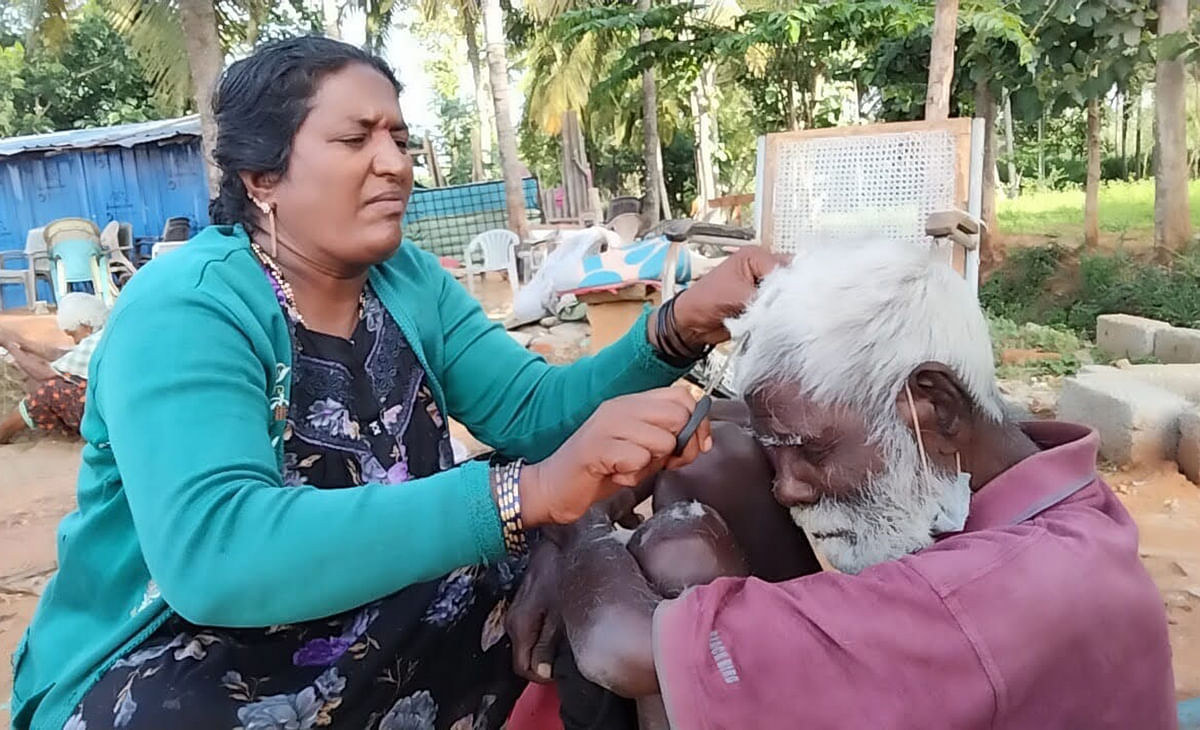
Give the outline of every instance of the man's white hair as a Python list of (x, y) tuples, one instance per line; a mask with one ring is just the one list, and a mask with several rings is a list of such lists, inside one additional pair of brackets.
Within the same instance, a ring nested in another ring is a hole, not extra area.
[(1002, 420), (1003, 406), (995, 384), (993, 355), (987, 323), (966, 281), (927, 247), (899, 242), (871, 241), (847, 245), (828, 245), (798, 254), (793, 263), (768, 275), (745, 314), (727, 324), (734, 337), (750, 332), (745, 351), (736, 362), (736, 388), (745, 395), (771, 380), (798, 384), (820, 404), (842, 404), (860, 411), (877, 438), (888, 424), (896, 421), (895, 399), (911, 374), (921, 363), (940, 362), (956, 375), (978, 410), (994, 421)]
[(85, 325), (90, 326), (94, 332), (99, 330), (104, 326), (110, 310), (99, 297), (83, 292), (71, 292), (63, 296), (58, 302), (57, 315), (57, 321), (59, 328), (65, 331), (71, 331)]

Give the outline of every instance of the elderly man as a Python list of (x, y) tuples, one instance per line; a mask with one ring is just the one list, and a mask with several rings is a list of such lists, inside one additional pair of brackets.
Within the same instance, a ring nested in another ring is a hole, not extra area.
[(663, 697), (659, 709), (675, 728), (1174, 728), (1173, 682), (1163, 603), (1137, 556), (1137, 528), (1095, 470), (1097, 439), (1088, 429), (1065, 423), (1013, 424), (1002, 415), (986, 321), (963, 280), (921, 248), (883, 243), (813, 253), (765, 280), (757, 302), (731, 328), (751, 334), (738, 370), (753, 432), (774, 471), (773, 493), (836, 569), (771, 584), (755, 578), (723, 577), (666, 600), (689, 561), (692, 584), (747, 571), (720, 519), (693, 508), (707, 538), (689, 542), (672, 568), (646, 550), (622, 546), (599, 511), (559, 538), (564, 548), (563, 616), (579, 668), (586, 677), (626, 697)]
[(18, 408), (0, 421), (0, 444), (8, 443), (15, 435), (26, 428), (77, 435), (83, 411), (88, 367), (108, 314), (108, 309), (102, 300), (92, 294), (75, 292), (64, 295), (58, 305), (57, 324), (76, 344), (67, 350), (30, 341), (0, 327), (0, 346), (6, 350), (26, 376), (28, 396), (20, 402)]

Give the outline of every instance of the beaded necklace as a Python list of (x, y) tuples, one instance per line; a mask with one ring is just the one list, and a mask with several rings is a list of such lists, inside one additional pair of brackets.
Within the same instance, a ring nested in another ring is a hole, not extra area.
[[(255, 242), (251, 242), (250, 246), (255, 256), (266, 269), (277, 299), (295, 321), (307, 328), (306, 323), (296, 304), (295, 297), (290, 283), (286, 280), (276, 262)], [(359, 318), (361, 318), (366, 308), (365, 292), (360, 292), (359, 303)]]

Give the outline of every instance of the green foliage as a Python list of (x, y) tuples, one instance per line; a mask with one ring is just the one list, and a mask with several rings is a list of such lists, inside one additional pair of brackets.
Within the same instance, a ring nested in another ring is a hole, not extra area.
[(450, 160), (450, 166), (442, 171), (448, 184), (464, 184), (472, 181), (472, 133), (477, 124), (473, 107), (462, 99), (439, 96), (437, 100), (437, 111), (441, 124), (440, 135), (435, 138), (435, 148), (440, 158)]
[(1058, 270), (1064, 257), (1064, 250), (1056, 246), (1021, 248), (1011, 252), (1004, 266), (993, 274), (980, 288), (980, 302), (990, 314), (1019, 322), (1042, 321), (1041, 315), (1049, 281)]
[(1156, 19), (1155, 4), (1149, 0), (1058, 0), (1048, 5), (1040, 0), (1021, 0), (1027, 6), (1027, 16), (1039, 18), (1033, 30), (1042, 67), (1053, 71), (1039, 75), (1037, 85), (1043, 103), (1052, 111), (1071, 106), (1082, 106), (1089, 99), (1100, 97), (1114, 86), (1125, 87), (1141, 68), (1152, 62), (1152, 22)]
[(1097, 315), (1109, 313), (1125, 313), (1157, 319), (1179, 326), (1194, 327), (1200, 325), (1200, 247), (1193, 247), (1177, 255), (1171, 265), (1166, 267), (1140, 261), (1128, 253), (1082, 255), (1076, 267), (1062, 247), (1025, 248), (1013, 252), (1004, 266), (983, 285), (980, 294), (981, 303), (991, 316), (1018, 322), (1032, 322), (1066, 329), (1088, 338), (1094, 336)]
[(1085, 256), (1080, 262), (1080, 283), (1077, 301), (1066, 307), (1065, 324), (1074, 330), (1094, 332), (1095, 318), (1099, 314), (1119, 312), (1158, 319), (1179, 326), (1194, 327), (1200, 324), (1200, 248), (1194, 247), (1178, 255), (1171, 267), (1140, 264), (1125, 253)]
[(27, 50), (21, 42), (10, 40), (0, 47), (0, 87), (12, 90), (0, 97), (0, 137), (149, 120), (179, 114), (182, 110), (158, 99), (129, 46), (96, 5), (88, 4), (72, 17), (70, 33), (56, 51), (44, 45)]
[(555, 187), (561, 184), (561, 136), (548, 134), (530, 124), (528, 116), (526, 116), (519, 130), (519, 149), (520, 157), (537, 177), (543, 188)]

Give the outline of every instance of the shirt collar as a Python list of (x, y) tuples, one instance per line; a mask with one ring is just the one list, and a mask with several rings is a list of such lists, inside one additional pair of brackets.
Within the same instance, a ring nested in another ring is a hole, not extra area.
[(1087, 427), (1066, 422), (1043, 421), (1020, 424), (1022, 429), (1042, 450), (1018, 463), (991, 480), (973, 495), (965, 532), (1015, 524), (1031, 518), (1062, 501), (1098, 479), (1095, 467), (1099, 444), (1098, 433)]

